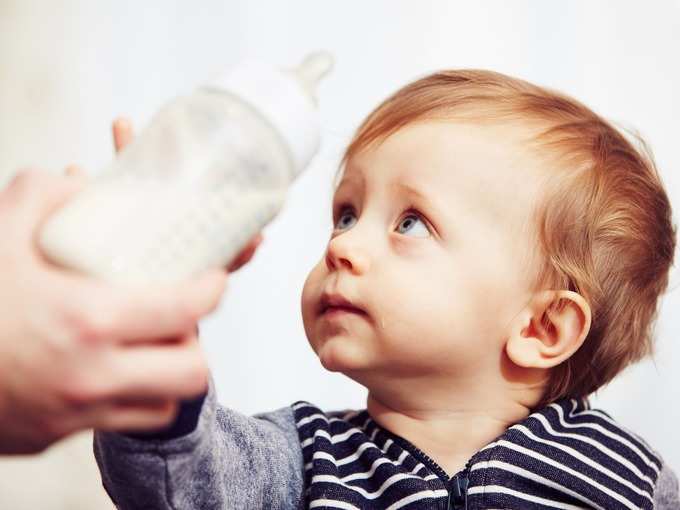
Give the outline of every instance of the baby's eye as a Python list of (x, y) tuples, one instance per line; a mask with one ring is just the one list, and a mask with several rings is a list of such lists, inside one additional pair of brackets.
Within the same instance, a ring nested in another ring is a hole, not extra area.
[(420, 219), (417, 215), (412, 213), (404, 217), (404, 218), (399, 224), (399, 226), (408, 229), (419, 222), (425, 228), (420, 228), (421, 232), (424, 231), (424, 235), (418, 235), (415, 237), (428, 237), (430, 234), (429, 230), (422, 219)]
[(343, 209), (341, 212), (336, 225), (335, 224), (335, 229), (340, 229), (347, 226), (349, 222), (347, 219), (348, 217), (352, 217), (353, 213), (351, 209)]
[[(430, 232), (425, 222), (415, 213), (410, 213), (401, 220), (398, 227), (400, 233), (404, 233), (410, 230), (411, 231), (419, 232), (423, 235), (417, 235), (414, 237), (426, 237), (430, 236)], [(341, 230), (353, 226), (356, 220), (353, 210), (348, 208), (346, 208), (341, 210), (336, 224), (334, 229)], [(419, 224), (423, 226), (419, 229), (413, 227), (413, 226)]]

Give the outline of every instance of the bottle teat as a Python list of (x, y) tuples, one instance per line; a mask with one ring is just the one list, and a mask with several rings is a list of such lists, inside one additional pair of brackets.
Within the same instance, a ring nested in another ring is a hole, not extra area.
[(297, 68), (284, 70), (259, 61), (245, 61), (236, 66), (228, 72), (209, 82), (208, 86), (232, 93), (248, 104), (256, 111), (277, 131), (291, 156), (290, 170), (294, 179), (307, 166), (320, 145), (320, 122), (316, 103), (315, 92), (317, 82), (332, 69), (333, 57), (325, 51), (310, 53)]
[(287, 71), (295, 76), (299, 82), (307, 92), (316, 105), (317, 102), (316, 93), (316, 88), (319, 82), (325, 75), (329, 73), (333, 66), (334, 60), (330, 53), (323, 51), (319, 51), (308, 55), (300, 64), (298, 67)]

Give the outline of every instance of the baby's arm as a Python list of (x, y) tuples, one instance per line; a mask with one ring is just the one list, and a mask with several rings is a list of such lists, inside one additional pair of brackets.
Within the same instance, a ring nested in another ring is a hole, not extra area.
[(654, 498), (654, 508), (660, 510), (676, 510), (680, 509), (680, 497), (678, 483), (678, 479), (668, 465), (664, 463), (655, 487)]
[(104, 486), (118, 508), (190, 509), (296, 509), (301, 507), (303, 484), (303, 458), (291, 407), (250, 417), (245, 416), (217, 404), (212, 381), (208, 393), (202, 405), (195, 429), (182, 436), (169, 439), (141, 439), (110, 432), (96, 432), (94, 442), (95, 456), (101, 472)]
[[(190, 508), (213, 509), (297, 508), (302, 492), (302, 456), (291, 407), (253, 417), (247, 417), (217, 405), (214, 390), (211, 382), (207, 397), (182, 408), (180, 419), (168, 433), (144, 438), (99, 431), (95, 433), (94, 450), (105, 488), (119, 508), (186, 509)], [(130, 121), (119, 119), (113, 126), (114, 145), (117, 153), (134, 138)], [(227, 268), (231, 273), (249, 261), (261, 239), (258, 235)]]

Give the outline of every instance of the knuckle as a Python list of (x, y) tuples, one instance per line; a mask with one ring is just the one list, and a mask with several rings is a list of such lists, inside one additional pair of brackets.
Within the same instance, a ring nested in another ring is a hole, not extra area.
[(59, 396), (67, 408), (73, 411), (81, 410), (95, 403), (101, 398), (102, 394), (101, 390), (87, 380), (80, 374), (72, 374), (63, 380), (59, 389)]
[(44, 172), (31, 168), (25, 168), (18, 171), (9, 182), (8, 188), (14, 192), (21, 195), (25, 194), (34, 188), (36, 183), (45, 178)]
[(186, 378), (186, 385), (187, 391), (195, 394), (199, 394), (203, 392), (207, 389), (207, 384), (208, 368), (204, 359), (199, 356), (195, 356), (195, 358), (192, 362), (187, 371)]
[(82, 346), (96, 346), (101, 344), (106, 336), (110, 328), (110, 319), (105, 315), (96, 311), (82, 309), (74, 313), (69, 315), (68, 321), (75, 344)]

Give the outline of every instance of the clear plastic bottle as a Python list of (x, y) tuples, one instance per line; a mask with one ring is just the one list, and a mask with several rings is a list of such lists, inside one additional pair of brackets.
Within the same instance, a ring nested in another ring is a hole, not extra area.
[(119, 283), (133, 285), (176, 282), (209, 268), (226, 266), (257, 233), (280, 211), (291, 183), (308, 164), (319, 146), (319, 124), (313, 92), (317, 82), (332, 66), (332, 58), (326, 53), (311, 54), (296, 70), (280, 71), (258, 62), (246, 62), (187, 96), (175, 99), (160, 110), (150, 123), (90, 185), (48, 219), (38, 239), (41, 250), (54, 263)]

